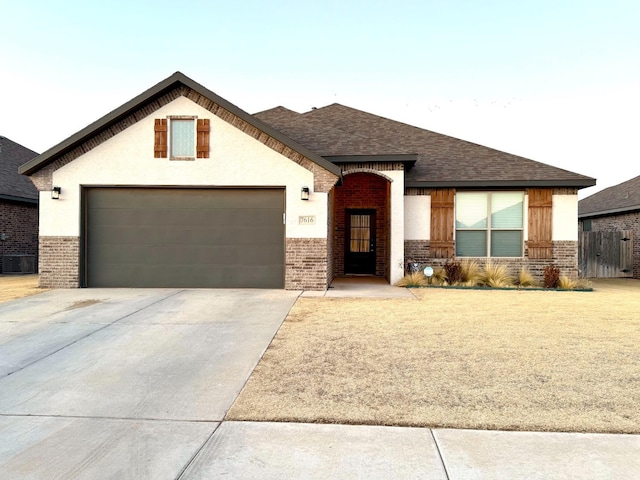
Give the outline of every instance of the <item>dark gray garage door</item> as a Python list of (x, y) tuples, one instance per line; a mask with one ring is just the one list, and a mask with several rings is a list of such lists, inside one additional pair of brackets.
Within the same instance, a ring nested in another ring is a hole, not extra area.
[(89, 188), (84, 190), (85, 217), (84, 224), (84, 285), (90, 287), (114, 287), (255, 288), (284, 288), (284, 189), (195, 189), (143, 188)]

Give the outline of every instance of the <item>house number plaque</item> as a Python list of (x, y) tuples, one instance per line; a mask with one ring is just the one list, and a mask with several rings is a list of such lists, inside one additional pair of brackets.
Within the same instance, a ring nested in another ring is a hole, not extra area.
[(302, 225), (315, 225), (316, 223), (316, 218), (315, 214), (310, 216), (299, 216), (299, 224)]

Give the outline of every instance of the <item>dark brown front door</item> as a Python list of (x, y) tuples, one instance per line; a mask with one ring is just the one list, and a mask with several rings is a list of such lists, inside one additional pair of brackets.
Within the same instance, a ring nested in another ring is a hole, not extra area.
[(376, 219), (375, 210), (354, 210), (350, 209), (346, 211), (346, 231), (345, 274), (375, 274), (376, 261), (375, 242), (375, 225)]

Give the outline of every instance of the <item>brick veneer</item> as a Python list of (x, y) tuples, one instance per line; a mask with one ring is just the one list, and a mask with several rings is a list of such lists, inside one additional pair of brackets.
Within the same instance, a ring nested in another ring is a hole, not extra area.
[(328, 255), (327, 240), (323, 238), (287, 238), (285, 247), (286, 251), (285, 285), (285, 289), (290, 290), (325, 290), (328, 286)]
[[(591, 231), (611, 232), (625, 230), (629, 230), (633, 232), (633, 278), (640, 279), (640, 212), (631, 212), (591, 219)], [(584, 221), (580, 221), (580, 229), (582, 230)]]
[(376, 211), (376, 267), (375, 276), (388, 277), (389, 243), (388, 239), (389, 225), (389, 183), (387, 179), (374, 173), (357, 173), (345, 174), (342, 186), (336, 187), (333, 214), (335, 225), (333, 233), (333, 271), (336, 276), (344, 275), (344, 266), (346, 226), (346, 209), (372, 209)]
[(79, 237), (59, 237), (41, 236), (39, 240), (39, 270), (40, 274), (39, 283), (40, 287), (45, 288), (79, 288), (79, 264), (80, 244)]
[[(549, 259), (529, 259), (527, 255), (527, 251), (525, 246), (525, 256), (521, 258), (506, 258), (492, 259), (497, 263), (507, 265), (510, 275), (516, 275), (522, 267), (526, 267), (530, 272), (541, 280), (543, 277), (544, 268), (552, 263), (560, 269), (562, 275), (572, 278), (578, 278), (578, 265), (577, 261), (578, 249), (578, 241), (553, 241), (553, 258)], [(440, 259), (430, 258), (429, 240), (411, 240), (405, 242), (405, 262), (412, 261), (431, 266), (443, 266), (447, 259)], [(483, 265), (487, 262), (488, 258), (468, 258)]]
[(5, 201), (0, 200), (0, 233), (6, 233), (6, 239), (0, 246), (0, 251), (6, 255), (38, 255), (38, 208), (37, 204)]

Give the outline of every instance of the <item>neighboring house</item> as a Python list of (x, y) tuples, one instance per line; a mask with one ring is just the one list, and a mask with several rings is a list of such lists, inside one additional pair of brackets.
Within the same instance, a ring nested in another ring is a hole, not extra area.
[(633, 240), (632, 253), (633, 260), (632, 275), (636, 279), (640, 278), (640, 175), (630, 180), (605, 189), (579, 201), (578, 206), (579, 231), (584, 232), (606, 232), (631, 231)]
[(566, 275), (577, 277), (577, 190), (594, 185), (595, 179), (339, 105), (332, 105), (301, 114), (279, 107), (252, 116), (178, 72), (21, 167), (21, 173), (29, 175), (42, 193), (61, 188), (58, 201), (41, 194), (40, 267), (42, 287), (94, 287), (141, 286), (166, 287), (248, 287), (325, 290), (337, 275), (376, 275), (394, 283), (403, 276), (408, 259), (438, 266), (454, 256), (506, 262), (513, 270), (525, 266), (539, 274), (545, 266), (555, 262)]
[(36, 157), (37, 153), (14, 142), (0, 135), (0, 257), (0, 273), (34, 273), (38, 251), (38, 191), (28, 177), (19, 174), (18, 170), (21, 165)]

